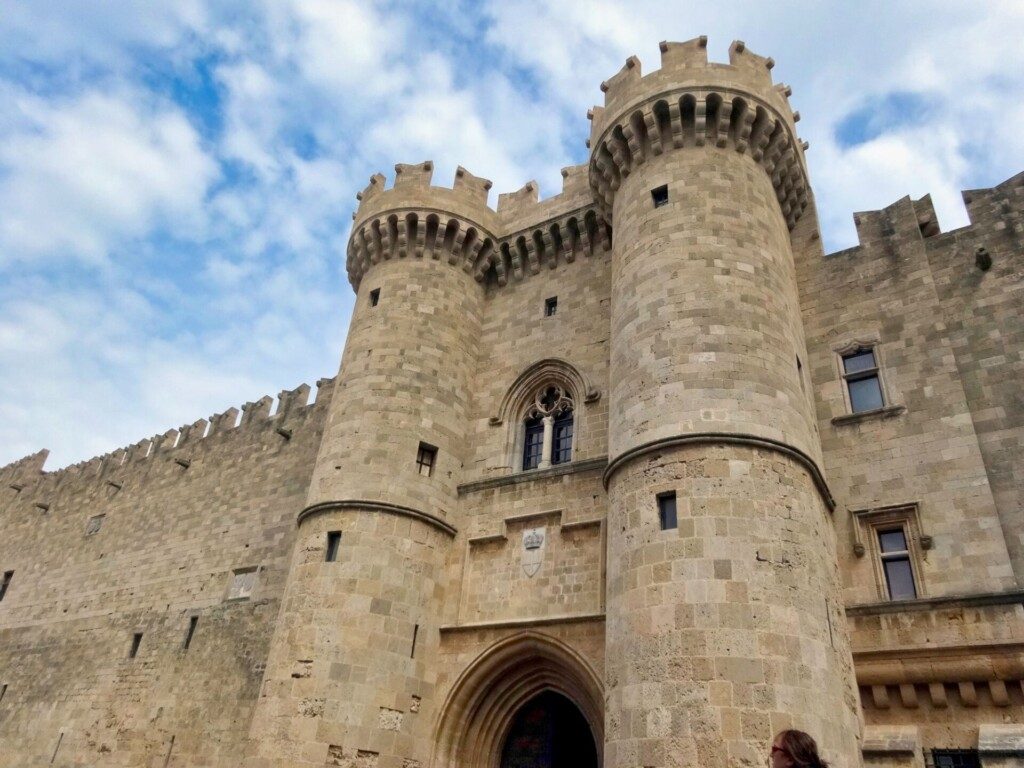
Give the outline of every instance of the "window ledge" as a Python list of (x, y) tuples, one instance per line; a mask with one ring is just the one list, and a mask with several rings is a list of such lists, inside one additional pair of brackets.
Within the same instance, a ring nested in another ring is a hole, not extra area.
[(465, 494), (498, 487), (540, 480), (599, 469), (603, 470), (607, 465), (607, 455), (591, 459), (569, 462), (553, 466), (549, 468), (528, 470), (457, 485), (457, 492), (460, 496)]
[(906, 411), (906, 407), (902, 405), (895, 405), (871, 410), (837, 416), (831, 419), (831, 423), (836, 426), (840, 426), (855, 423), (876, 419), (885, 419), (892, 418), (901, 414)]

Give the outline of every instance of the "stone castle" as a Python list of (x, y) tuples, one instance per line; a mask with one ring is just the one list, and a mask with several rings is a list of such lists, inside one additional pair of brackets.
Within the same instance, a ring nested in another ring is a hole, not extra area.
[(432, 164), (397, 165), (393, 187), (376, 174), (360, 195), (346, 262), (357, 299), (338, 377), (283, 392), (78, 465), (46, 473), (44, 450), (0, 470), (0, 767), (50, 766), (438, 768), (764, 766), (773, 733), (789, 726), (811, 731), (835, 768), (1011, 766), (1024, 764), (1024, 256), (1024, 176), (964, 194), (971, 225), (941, 233), (928, 196), (855, 215), (860, 245), (825, 256), (788, 88), (771, 81), (772, 62), (733, 42), (727, 64), (707, 63), (706, 38), (662, 45), (662, 68), (644, 76), (635, 57), (602, 86), (605, 106), (592, 109), (589, 163), (565, 169), (562, 193), (540, 202), (534, 182), (487, 205), (489, 182), (459, 168), (451, 188), (431, 185)]

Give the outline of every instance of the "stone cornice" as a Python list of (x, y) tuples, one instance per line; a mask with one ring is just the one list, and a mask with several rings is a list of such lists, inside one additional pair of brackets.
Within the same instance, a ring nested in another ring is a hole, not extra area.
[(338, 511), (368, 511), (401, 516), (415, 519), (439, 530), (452, 537), (457, 535), (457, 529), (449, 523), (436, 515), (410, 507), (371, 500), (340, 500), (323, 502), (308, 506), (297, 515), (297, 525), (301, 525), (305, 521), (315, 516), (329, 512)]
[(611, 478), (620, 467), (633, 460), (649, 453), (667, 448), (714, 443), (736, 445), (773, 451), (794, 460), (808, 471), (822, 499), (830, 512), (835, 509), (836, 503), (816, 462), (809, 456), (798, 449), (776, 440), (748, 434), (719, 432), (703, 432), (682, 434), (643, 443), (620, 454), (609, 462), (602, 479), (606, 490)]

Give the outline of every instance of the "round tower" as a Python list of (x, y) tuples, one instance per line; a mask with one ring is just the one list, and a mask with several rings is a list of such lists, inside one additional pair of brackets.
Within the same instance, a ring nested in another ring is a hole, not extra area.
[(707, 63), (705, 37), (685, 43), (662, 43), (662, 69), (643, 77), (635, 57), (603, 87), (606, 105), (592, 111), (590, 186), (613, 226), (608, 493), (609, 497), (606, 651), (606, 766), (730, 766), (763, 765), (773, 732), (791, 726), (812, 732), (837, 767), (859, 765), (857, 695), (842, 611), (829, 492), (820, 471), (820, 447), (802, 366), (806, 357), (789, 232), (809, 200), (806, 170), (786, 87), (772, 85), (770, 61), (732, 44), (729, 65)]
[(465, 447), (466, 412), (484, 289), (480, 283), (493, 255), (494, 212), (486, 206), (490, 183), (459, 168), (453, 189), (432, 187), (432, 163), (396, 166), (395, 186), (384, 190), (384, 177), (376, 174), (361, 195), (348, 250), (348, 276), (358, 295), (305, 510), (299, 514), (297, 538), (285, 596), (272, 645), (259, 708), (252, 724), (251, 766), (372, 765), (382, 768), (423, 765), (429, 760), (438, 631), (444, 598), (444, 567), (455, 531), (456, 480)]

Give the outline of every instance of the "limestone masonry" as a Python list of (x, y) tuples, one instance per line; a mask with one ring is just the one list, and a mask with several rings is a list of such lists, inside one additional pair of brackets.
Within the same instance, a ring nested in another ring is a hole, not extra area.
[(378, 173), (360, 194), (346, 261), (356, 303), (338, 377), (269, 397), (60, 471), (44, 472), (45, 450), (0, 470), (0, 768), (49, 766), (438, 768), (764, 766), (773, 733), (789, 726), (811, 731), (834, 766), (1024, 766), (1024, 173), (995, 187), (964, 192), (971, 225), (943, 234), (928, 196), (855, 215), (860, 245), (825, 256), (789, 88), (771, 81), (772, 62), (733, 42), (727, 64), (708, 63), (704, 39), (662, 44), (661, 68), (644, 76), (635, 57), (601, 87), (605, 104), (590, 111), (589, 163), (564, 169), (562, 193), (540, 202), (535, 182), (486, 204), (491, 183), (460, 168), (451, 187), (432, 186), (432, 163), (398, 164), (392, 186)]

